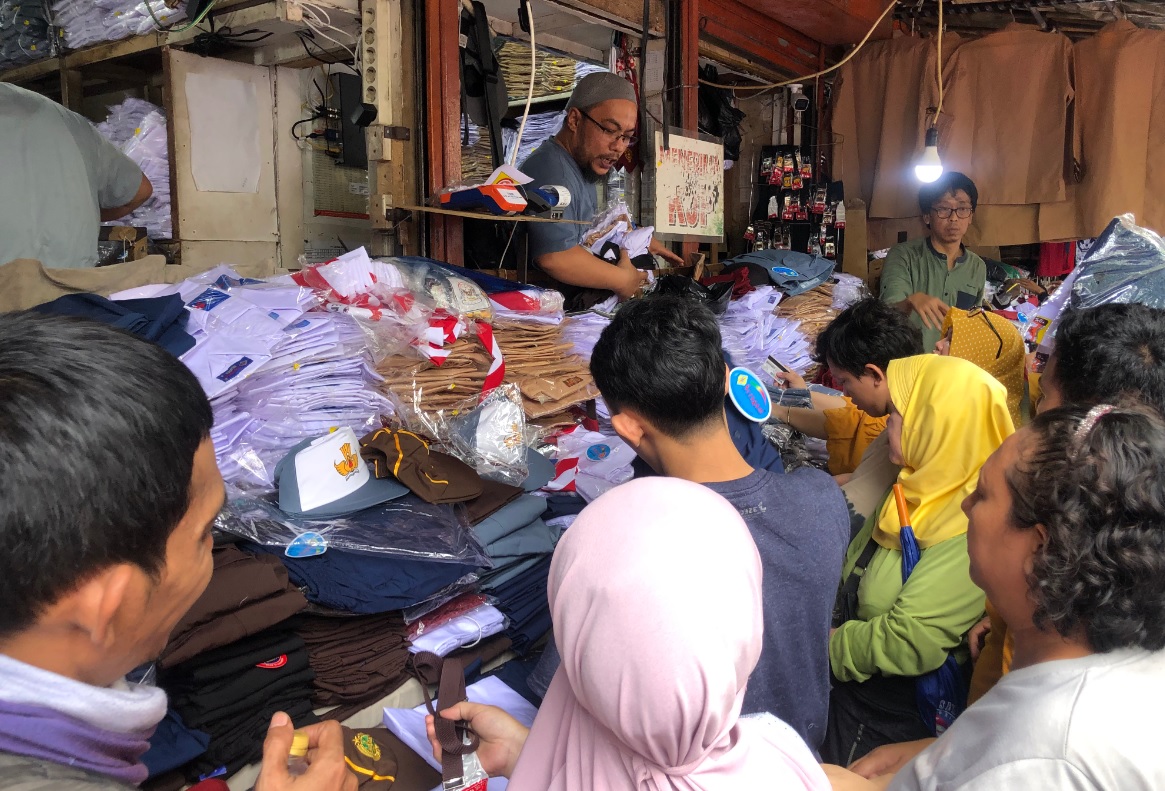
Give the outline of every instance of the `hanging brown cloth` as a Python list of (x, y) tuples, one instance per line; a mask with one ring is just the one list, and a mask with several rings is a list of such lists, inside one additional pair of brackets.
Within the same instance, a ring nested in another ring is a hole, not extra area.
[(1131, 211), (1141, 225), (1165, 231), (1165, 166), (1158, 164), (1159, 154), (1165, 147), (1165, 31), (1140, 29), (1124, 20), (1112, 23), (1093, 36), (1075, 43), (1076, 101), (1082, 136), (1083, 177), (1079, 185), (1069, 186), (1067, 200), (1040, 206), (1039, 228), (1041, 240), (1088, 238), (1098, 235), (1115, 216)]
[(1073, 129), (1072, 103), (1074, 99), (1071, 40), (1059, 32), (1043, 32), (1034, 27), (1013, 24), (996, 33), (960, 46), (946, 66), (944, 80), (947, 89), (940, 124), (940, 150), (946, 170), (963, 171), (975, 181), (980, 194), (980, 204), (1035, 204), (1066, 200), (1068, 173), (1072, 173), (1079, 158), (1079, 137)]

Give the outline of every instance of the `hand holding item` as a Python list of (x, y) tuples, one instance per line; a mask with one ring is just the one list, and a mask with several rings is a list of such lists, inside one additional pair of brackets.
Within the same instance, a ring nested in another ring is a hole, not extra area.
[[(486, 773), (492, 777), (510, 777), (530, 730), (503, 710), (497, 707), (469, 702), (463, 702), (439, 713), (446, 719), (467, 722), (479, 738), (477, 757)], [(429, 715), (426, 719), (426, 731), (438, 763), (442, 761), (442, 751), (435, 731), (434, 718)]]
[(307, 768), (302, 774), (294, 775), (289, 770), (288, 761), (296, 731), (287, 714), (279, 712), (273, 716), (264, 744), (261, 770), (255, 785), (255, 791), (356, 791), (358, 785), (355, 775), (348, 770), (345, 758), (342, 729), (338, 722), (324, 722), (299, 729), (308, 736)]
[(646, 273), (637, 269), (625, 251), (621, 251), (617, 266), (626, 276), (624, 285), (614, 291), (622, 300), (630, 299), (636, 295), (647, 279)]

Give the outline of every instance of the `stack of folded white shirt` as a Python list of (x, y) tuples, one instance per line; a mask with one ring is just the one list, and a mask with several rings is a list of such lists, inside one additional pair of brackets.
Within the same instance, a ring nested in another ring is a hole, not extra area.
[(96, 126), (98, 131), (137, 164), (151, 183), (153, 190), (151, 197), (130, 215), (110, 224), (145, 227), (151, 239), (172, 239), (167, 125), (163, 109), (145, 100), (130, 98), (110, 109), (106, 121)]
[(505, 615), (491, 604), (482, 604), (474, 609), (426, 631), (420, 634), (413, 640), (409, 649), (411, 653), (430, 652), (443, 657), (460, 648), (473, 645), (504, 630), (506, 623)]
[(186, 328), (197, 344), (181, 358), (202, 384), (216, 416), (212, 436), (220, 469), (227, 482), (272, 489), (274, 468), (290, 448), (307, 438), (319, 436), (336, 427), (349, 426), (359, 433), (374, 426), (379, 415), (392, 413), (391, 405), (378, 391), (379, 376), (370, 363), (366, 336), (353, 317), (340, 313), (309, 311), (319, 303), (316, 293), (284, 277), (261, 280), (243, 279), (225, 265), (175, 285), (149, 286), (113, 295), (114, 300), (180, 294), (190, 314)]
[(572, 343), (572, 353), (589, 362), (592, 355), (594, 346), (602, 332), (610, 322), (609, 313), (614, 310), (618, 303), (618, 297), (611, 297), (606, 301), (595, 306), (588, 312), (569, 316), (563, 325), (563, 341)]
[(86, 0), (82, 3), (75, 0), (57, 0), (52, 5), (55, 23), (63, 29), (66, 45), (73, 49), (104, 41), (113, 41), (136, 35), (143, 35), (157, 29), (157, 24), (170, 25), (185, 18), (185, 3), (181, 3), (175, 8), (170, 8), (164, 0)]
[(781, 298), (781, 292), (770, 286), (762, 286), (738, 300), (731, 301), (720, 322), (724, 349), (728, 352), (736, 366), (745, 367), (758, 373), (769, 356), (774, 357), (790, 369), (802, 373), (812, 365), (810, 340), (799, 330), (800, 322), (780, 317), (773, 312)]

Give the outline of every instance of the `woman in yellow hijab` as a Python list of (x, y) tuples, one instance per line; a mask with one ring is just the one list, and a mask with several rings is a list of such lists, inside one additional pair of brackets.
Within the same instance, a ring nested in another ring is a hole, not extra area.
[(971, 361), (989, 373), (1007, 389), (1007, 405), (1014, 424), (1019, 427), (1021, 420), (1020, 407), (1024, 393), (1025, 347), (1019, 332), (1013, 324), (997, 314), (981, 309), (966, 311), (950, 309), (942, 327), (943, 337), (937, 342), (935, 350), (938, 354), (954, 356)]
[(880, 745), (934, 736), (932, 723), (923, 722), (916, 703), (916, 679), (940, 667), (950, 653), (965, 664), (964, 635), (984, 614), (984, 593), (969, 579), (966, 537), (967, 521), (960, 504), (975, 489), (981, 465), (1014, 430), (1004, 386), (980, 367), (961, 358), (925, 355), (891, 361), (886, 375), (893, 406), (886, 428), (893, 461), (903, 466), (896, 481), (902, 486), (921, 556), (909, 578), (903, 583), (899, 517), (890, 491), (853, 540), (846, 555), (829, 653), (834, 680), (828, 729), (821, 754), (826, 762), (847, 765)]

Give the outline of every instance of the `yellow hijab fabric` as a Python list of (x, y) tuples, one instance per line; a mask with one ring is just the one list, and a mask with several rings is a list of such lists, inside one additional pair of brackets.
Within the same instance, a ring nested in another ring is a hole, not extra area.
[(978, 311), (973, 315), (961, 310), (953, 309), (947, 313), (942, 330), (944, 336), (953, 328), (950, 350), (951, 355), (974, 363), (997, 379), (1007, 390), (1007, 406), (1014, 425), (1019, 426), (1021, 422), (1020, 407), (1024, 392), (1024, 370), (1026, 350), (1018, 329), (1003, 317), (987, 311)]
[[(904, 465), (898, 477), (906, 495), (913, 530), (922, 550), (967, 532), (967, 520), (961, 509), (961, 502), (974, 490), (981, 465), (1015, 429), (1008, 410), (1006, 389), (982, 369), (967, 360), (931, 354), (891, 361), (886, 374), (892, 402), (903, 418), (902, 449)], [(894, 498), (888, 498), (882, 507), (872, 536), (884, 548), (899, 550), (900, 524)]]

